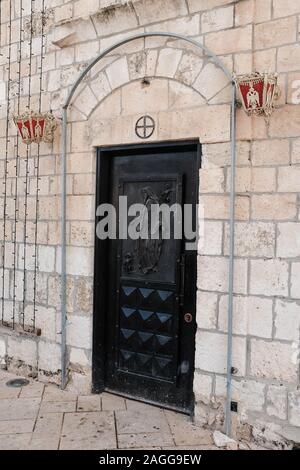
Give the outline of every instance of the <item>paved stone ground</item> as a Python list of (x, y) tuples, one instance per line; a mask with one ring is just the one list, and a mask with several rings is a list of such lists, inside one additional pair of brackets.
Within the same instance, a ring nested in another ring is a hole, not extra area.
[(80, 396), (66, 391), (62, 391), (54, 385), (48, 385), (35, 381), (22, 388), (8, 388), (5, 383), (16, 376), (0, 370), (0, 450), (9, 449), (94, 449), (98, 450), (105, 449), (217, 449), (213, 444), (211, 433), (204, 429), (195, 426), (187, 416), (130, 400), (106, 393), (99, 395)]

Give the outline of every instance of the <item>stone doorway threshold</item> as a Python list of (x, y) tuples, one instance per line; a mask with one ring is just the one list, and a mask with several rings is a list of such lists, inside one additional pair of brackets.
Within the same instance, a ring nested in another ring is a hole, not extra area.
[(8, 388), (5, 383), (16, 376), (0, 369), (0, 450), (12, 450), (33, 449), (52, 450), (93, 449), (97, 450), (108, 449), (141, 449), (218, 450), (213, 444), (212, 434), (210, 431), (194, 425), (188, 416), (176, 412), (170, 411), (107, 393), (84, 396), (61, 390), (54, 385), (46, 384), (33, 380), (26, 386), (19, 388)]

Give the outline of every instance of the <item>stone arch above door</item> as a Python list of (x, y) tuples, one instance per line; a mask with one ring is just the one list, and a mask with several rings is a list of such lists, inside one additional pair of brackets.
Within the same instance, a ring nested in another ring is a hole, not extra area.
[[(182, 138), (201, 138), (201, 142), (222, 142), (230, 140), (230, 119), (231, 85), (223, 71), (208, 58), (187, 48), (164, 47), (160, 49), (149, 49), (121, 56), (110, 56), (100, 70), (94, 71), (82, 82), (71, 103), (68, 113), (68, 120), (72, 127), (72, 152), (88, 150), (83, 148), (78, 141), (83, 132), (92, 146), (138, 142), (142, 141), (135, 136), (134, 128), (136, 121), (141, 115), (153, 113), (157, 128), (150, 140), (164, 140)], [(123, 130), (130, 125), (131, 137), (122, 135)], [(121, 101), (120, 109), (114, 114), (118, 95)], [(109, 120), (115, 132), (109, 129)]]
[(100, 70), (93, 73), (81, 88), (72, 102), (72, 107), (80, 111), (82, 118), (88, 118), (98, 104), (109, 94), (128, 83), (137, 80), (151, 81), (155, 78), (164, 78), (176, 81), (190, 87), (203, 98), (203, 103), (212, 104), (230, 102), (231, 83), (224, 74), (223, 70), (208, 59), (188, 49), (182, 49), (171, 47), (165, 47), (161, 49), (147, 49), (128, 55), (109, 57), (109, 63)]
[[(68, 121), (73, 123), (93, 120), (99, 106), (109, 96), (115, 96), (120, 90), (129, 89), (134, 108), (136, 101), (133, 89), (139, 91), (144, 90), (145, 101), (150, 93), (145, 90), (157, 89), (160, 95), (163, 94), (156, 82), (165, 83), (174, 93), (181, 88), (183, 105), (185, 97), (192, 102), (183, 108), (199, 108), (199, 119), (203, 121), (204, 114), (209, 116), (216, 113), (224, 113), (228, 116), (231, 99), (231, 84), (221, 68), (214, 64), (211, 59), (193, 51), (190, 46), (186, 48), (164, 47), (160, 49), (147, 49), (127, 55), (117, 56), (109, 56), (104, 65), (99, 71), (99, 65), (84, 79), (72, 100), (68, 114)], [(199, 126), (195, 121), (195, 113), (191, 112), (192, 126), (195, 130), (192, 137), (196, 137)], [(229, 140), (229, 129), (225, 123), (221, 141)], [(145, 113), (152, 111), (153, 100), (148, 100), (150, 106), (145, 106)], [(177, 107), (170, 104), (168, 111), (175, 111)], [(201, 134), (206, 142), (206, 132), (202, 129)], [(165, 111), (163, 101), (161, 105), (162, 109), (155, 109), (155, 111)], [(207, 139), (215, 141), (215, 137)], [(155, 101), (160, 101), (158, 96)], [(138, 109), (137, 114), (142, 110)], [(208, 110), (208, 106), (213, 109)]]

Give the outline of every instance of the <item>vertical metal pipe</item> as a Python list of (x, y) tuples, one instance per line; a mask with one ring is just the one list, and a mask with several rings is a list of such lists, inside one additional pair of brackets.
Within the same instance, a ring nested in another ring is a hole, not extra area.
[(235, 82), (233, 82), (232, 91), (231, 120), (231, 170), (230, 193), (230, 239), (229, 262), (228, 302), (228, 326), (227, 349), (227, 391), (225, 417), (225, 433), (229, 436), (231, 436), (231, 408), (232, 386), (232, 337), (233, 315), (233, 299), (234, 277), (234, 257), (235, 235), (235, 187), (236, 165), (236, 89)]
[(62, 141), (61, 164), (61, 389), (65, 389), (67, 378), (66, 355), (66, 160), (67, 138), (67, 108), (63, 107), (62, 124)]

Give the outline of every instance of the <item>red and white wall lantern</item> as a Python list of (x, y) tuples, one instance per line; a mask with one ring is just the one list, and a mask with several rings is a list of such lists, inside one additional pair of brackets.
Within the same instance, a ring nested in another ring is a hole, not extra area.
[(39, 144), (41, 142), (49, 143), (53, 142), (54, 136), (54, 132), (57, 126), (57, 123), (55, 118), (51, 112), (45, 113), (37, 113), (30, 111), (17, 116), (14, 116), (13, 120), (18, 130), (20, 136), (23, 142), (28, 145), (34, 142)]
[(255, 72), (250, 74), (237, 76), (235, 78), (236, 83), (242, 105), (245, 111), (249, 116), (254, 115), (263, 115), (268, 120), (273, 112), (275, 105), (275, 101), (279, 98), (278, 78), (277, 74), (272, 74)]

